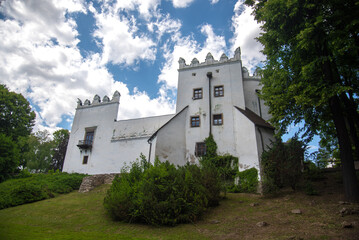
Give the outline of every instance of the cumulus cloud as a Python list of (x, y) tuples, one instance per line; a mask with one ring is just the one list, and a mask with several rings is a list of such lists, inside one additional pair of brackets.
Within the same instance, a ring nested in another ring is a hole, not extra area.
[[(111, 12), (106, 15), (102, 13), (97, 13), (99, 28), (96, 34), (103, 40), (104, 51), (99, 53), (92, 53), (85, 58), (82, 57), (77, 46), (79, 41), (76, 22), (67, 13), (76, 11), (86, 13), (87, 9), (81, 1), (35, 1), (6, 1), (1, 4), (0, 11), (6, 18), (0, 20), (0, 37), (2, 41), (0, 48), (0, 69), (1, 83), (5, 84), (13, 91), (22, 93), (32, 104), (37, 114), (35, 130), (48, 130), (52, 132), (58, 128), (58, 124), (64, 121), (71, 121), (76, 105), (76, 98), (92, 100), (94, 94), (111, 96), (116, 89), (122, 93), (120, 114), (122, 119), (127, 118), (163, 114), (173, 111), (174, 107), (173, 102), (161, 97), (151, 100), (145, 92), (136, 91), (131, 95), (129, 90), (125, 84), (116, 81), (106, 67), (104, 59), (116, 63), (130, 64), (139, 59), (153, 59), (155, 50), (150, 48), (155, 44), (150, 39), (136, 34), (136, 23), (132, 20), (123, 19)], [(111, 36), (124, 39), (133, 42), (120, 45), (132, 54), (120, 51), (117, 47), (112, 45), (116, 41)], [(111, 27), (111, 23), (122, 29), (125, 33), (120, 33)], [(119, 54), (123, 58), (118, 58), (109, 51)]]
[(189, 6), (194, 0), (172, 0), (173, 6), (176, 8), (185, 8)]
[(259, 36), (260, 32), (260, 25), (254, 20), (254, 16), (251, 15), (252, 9), (248, 7), (244, 6), (243, 0), (239, 0), (235, 5), (234, 10), (234, 15), (232, 18), (232, 26), (234, 31), (234, 35), (232, 39), (230, 39), (232, 52), (238, 47), (241, 47), (243, 65), (247, 67), (252, 73), (255, 69), (255, 68), (261, 61), (265, 60), (265, 56), (260, 52), (263, 48), (261, 44), (254, 39)]
[(133, 17), (127, 18), (119, 14), (118, 13), (115, 8), (109, 8), (108, 11), (98, 12), (93, 7), (89, 7), (95, 16), (97, 28), (93, 35), (100, 39), (103, 50), (102, 57), (102, 63), (105, 64), (111, 62), (114, 64), (124, 64), (128, 66), (134, 64), (135, 61), (144, 60), (154, 60), (156, 53), (155, 43), (148, 37), (142, 33), (139, 32), (136, 25), (136, 21)]
[(201, 27), (200, 31), (207, 39), (202, 47), (192, 36), (183, 36), (179, 33), (172, 35), (172, 41), (176, 43), (173, 48), (168, 47), (168, 45), (164, 45), (163, 49), (165, 53), (164, 56), (166, 60), (158, 79), (159, 82), (165, 83), (165, 86), (162, 86), (163, 93), (164, 92), (169, 89), (173, 89), (177, 87), (177, 81), (178, 75), (177, 71), (178, 67), (178, 61), (180, 57), (184, 58), (188, 64), (195, 57), (201, 62), (203, 62), (208, 52), (211, 52), (215, 59), (219, 59), (220, 55), (226, 50), (226, 45), (224, 36), (219, 36), (215, 34), (211, 25), (206, 24)]
[(211, 4), (213, 5), (219, 2), (219, 0), (210, 0)]

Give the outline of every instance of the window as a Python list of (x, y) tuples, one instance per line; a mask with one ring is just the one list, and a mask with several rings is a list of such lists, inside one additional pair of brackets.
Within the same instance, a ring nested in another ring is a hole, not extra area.
[(198, 116), (195, 116), (191, 117), (191, 127), (200, 127), (200, 117)]
[(192, 76), (196, 76), (196, 73), (192, 73)]
[(202, 99), (202, 88), (197, 88), (199, 89), (193, 89), (193, 99)]
[(198, 142), (196, 143), (195, 152), (195, 156), (200, 157), (205, 155), (206, 153), (206, 146), (204, 142)]
[(78, 145), (76, 146), (78, 146), (80, 150), (91, 150), (92, 148), (93, 143), (94, 139), (94, 135), (96, 127), (92, 127), (90, 128), (85, 128), (85, 133), (84, 140), (79, 140)]
[(88, 145), (92, 145), (94, 136), (94, 131), (87, 131), (85, 135), (85, 144)]
[(222, 125), (223, 123), (223, 115), (221, 114), (214, 114), (213, 117), (213, 125)]
[(88, 162), (88, 156), (84, 156), (83, 159), (82, 165), (83, 164), (87, 164)]
[(223, 86), (215, 86), (214, 89), (214, 96), (216, 97), (220, 97), (224, 96), (224, 90)]

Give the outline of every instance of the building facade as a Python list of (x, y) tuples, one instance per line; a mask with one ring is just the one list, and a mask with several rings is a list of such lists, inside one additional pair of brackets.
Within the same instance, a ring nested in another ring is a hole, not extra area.
[(110, 173), (118, 173), (125, 164), (135, 160), (142, 153), (151, 162), (156, 156), (162, 161), (168, 161), (177, 165), (183, 165), (187, 163), (198, 163), (198, 158), (205, 153), (204, 139), (212, 134), (218, 146), (218, 154), (230, 154), (239, 158), (239, 171), (254, 167), (260, 171), (260, 155), (273, 140), (274, 128), (265, 121), (269, 119), (268, 109), (258, 97), (257, 93), (260, 89), (260, 77), (255, 74), (250, 77), (247, 69), (242, 66), (240, 48), (235, 51), (233, 58), (228, 58), (224, 53), (219, 60), (215, 60), (209, 52), (204, 62), (200, 63), (195, 57), (188, 66), (184, 59), (180, 58), (179, 63), (176, 114), (118, 121), (116, 120), (120, 102), (120, 94), (116, 91), (111, 100), (106, 95), (102, 100), (96, 95), (93, 101), (86, 100), (84, 104), (79, 100), (74, 119), (63, 170), (69, 172), (78, 172), (91, 174)]

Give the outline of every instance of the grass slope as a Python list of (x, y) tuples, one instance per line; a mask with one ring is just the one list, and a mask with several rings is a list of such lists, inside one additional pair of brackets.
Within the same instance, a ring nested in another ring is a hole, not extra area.
[[(359, 222), (358, 215), (340, 216), (339, 211), (342, 207), (353, 208), (359, 205), (339, 205), (338, 201), (342, 200), (339, 186), (334, 177), (329, 176), (326, 180), (317, 184), (321, 196), (308, 196), (300, 192), (285, 191), (279, 196), (272, 198), (265, 198), (252, 194), (227, 194), (228, 198), (222, 201), (219, 207), (213, 209), (205, 214), (204, 219), (194, 224), (185, 224), (174, 227), (155, 227), (143, 225), (114, 222), (106, 215), (102, 202), (109, 185), (102, 186), (88, 193), (82, 193), (73, 192), (42, 201), (6, 209), (0, 210), (0, 239), (85, 239), (301, 239), (358, 239), (359, 233), (359, 223), (351, 229), (344, 229), (340, 226), (343, 221), (354, 222)], [(304, 212), (300, 215), (292, 214), (290, 210), (300, 208)], [(260, 228), (255, 225), (260, 221), (265, 221), (270, 225)], [(258, 206), (249, 206), (253, 203), (258, 203)]]

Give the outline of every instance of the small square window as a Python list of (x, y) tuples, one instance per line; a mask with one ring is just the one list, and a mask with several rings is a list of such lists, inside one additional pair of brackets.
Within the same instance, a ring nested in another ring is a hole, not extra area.
[(88, 156), (84, 156), (83, 159), (82, 165), (83, 164), (87, 164), (88, 162)]
[(196, 145), (195, 152), (195, 156), (200, 157), (205, 155), (206, 153), (206, 146), (204, 142), (197, 142)]
[(223, 123), (223, 115), (221, 114), (214, 114), (213, 117), (213, 125), (222, 125)]
[(214, 89), (214, 96), (216, 97), (220, 97), (224, 96), (224, 87), (222, 86), (215, 86)]
[(202, 88), (197, 88), (199, 89), (193, 89), (193, 99), (202, 99)]
[(196, 73), (192, 73), (192, 76), (196, 76)]
[(200, 117), (198, 116), (195, 116), (191, 117), (191, 127), (200, 127)]

